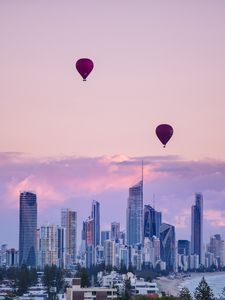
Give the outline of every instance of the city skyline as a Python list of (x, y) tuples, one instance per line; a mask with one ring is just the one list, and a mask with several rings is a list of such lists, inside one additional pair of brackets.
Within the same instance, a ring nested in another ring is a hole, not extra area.
[[(180, 268), (185, 270), (189, 269), (198, 269), (200, 265), (205, 266), (208, 268), (214, 265), (218, 267), (224, 266), (225, 256), (224, 247), (225, 243), (220, 234), (215, 234), (210, 237), (210, 242), (206, 244), (203, 250), (203, 196), (199, 193), (195, 193), (195, 205), (191, 205), (191, 241), (176, 239), (176, 229), (173, 225), (160, 221), (163, 221), (161, 212), (157, 212), (149, 205), (143, 207), (143, 180), (129, 188), (127, 224), (131, 224), (134, 235), (131, 235), (129, 226), (127, 227), (128, 231), (124, 232), (119, 230), (121, 224), (114, 222), (111, 223), (111, 235), (104, 242), (100, 239), (100, 203), (95, 200), (92, 201), (91, 210), (91, 215), (83, 222), (83, 226), (81, 234), (82, 238), (79, 248), (79, 253), (77, 257), (77, 212), (66, 209), (61, 209), (61, 226), (55, 224), (44, 226), (37, 228), (37, 199), (35, 194), (27, 191), (21, 192), (20, 197), (20, 229), (19, 252), (14, 249), (8, 249), (6, 244), (1, 245), (1, 264), (14, 260), (14, 254), (19, 254), (18, 264), (21, 266), (24, 263), (30, 266), (37, 266), (43, 268), (47, 264), (55, 264), (69, 269), (79, 263), (89, 268), (93, 265), (100, 264), (104, 261), (106, 266), (108, 265), (117, 266), (117, 268), (128, 267), (130, 264), (138, 270), (152, 267), (169, 270), (176, 270)], [(144, 209), (144, 215), (149, 224), (147, 227), (141, 218)], [(158, 224), (160, 225), (159, 232), (159, 237), (156, 236)], [(136, 212), (136, 216), (133, 211), (129, 212), (131, 206)], [(148, 227), (153, 228), (153, 233), (149, 232)], [(191, 255), (187, 255), (190, 249), (191, 244)], [(142, 180), (143, 178), (143, 162), (142, 164)], [(141, 231), (144, 232), (144, 240)], [(96, 224), (99, 228), (96, 231)]]
[[(97, 199), (101, 204), (103, 214), (101, 218), (102, 228), (110, 230), (110, 223), (116, 221), (120, 222), (121, 229), (125, 229), (126, 210), (128, 195), (128, 188), (141, 177), (141, 163), (140, 158), (130, 158), (123, 156), (92, 158), (65, 158), (61, 160), (40, 162), (18, 155), (16, 165), (14, 157), (8, 154), (4, 156), (4, 171), (2, 175), (2, 215), (0, 219), (0, 229), (5, 224), (8, 214), (12, 214), (10, 226), (7, 234), (2, 230), (1, 235), (2, 243), (8, 243), (16, 248), (18, 237), (17, 233), (18, 223), (18, 195), (21, 190), (33, 190), (37, 186), (39, 217), (38, 224), (56, 223), (60, 224), (60, 217), (59, 212), (63, 207), (67, 207), (78, 212), (78, 225), (90, 214), (90, 206), (93, 199)], [(193, 204), (193, 198), (196, 191), (201, 191), (204, 196), (204, 225), (206, 229), (204, 240), (208, 239), (210, 235), (217, 233), (224, 234), (223, 200), (224, 174), (224, 164), (219, 163), (215, 166), (209, 161), (191, 164), (172, 157), (141, 157), (144, 161), (144, 204), (155, 205), (156, 210), (163, 211), (164, 221), (174, 225), (177, 229), (178, 238), (190, 240), (190, 225), (191, 215), (190, 208)], [(112, 213), (117, 204), (121, 207), (113, 217)], [(26, 179), (22, 179), (27, 172), (32, 172)]]
[[(225, 2), (221, 0), (160, 1), (142, 0), (139, 4), (131, 0), (107, 2), (100, 0), (88, 3), (70, 0), (65, 3), (30, 0), (29, 4), (24, 0), (15, 3), (9, 0), (3, 0), (0, 4), (0, 33), (1, 37), (0, 60), (0, 105), (0, 199), (1, 203), (0, 222), (0, 242), (16, 247), (19, 236), (18, 196), (21, 191), (34, 191), (38, 198), (38, 225), (53, 223), (60, 224), (60, 210), (65, 207), (77, 212), (78, 225), (90, 215), (90, 206), (94, 199), (101, 204), (101, 228), (110, 229), (111, 222), (120, 222), (120, 229), (126, 229), (127, 190), (141, 179), (140, 164), (144, 160), (144, 195), (143, 204), (150, 205), (163, 214), (164, 222), (176, 226), (176, 237), (190, 240), (191, 216), (190, 210), (195, 193), (201, 192), (204, 197), (204, 242), (213, 234), (225, 235), (225, 140), (222, 134), (225, 130), (225, 59)], [(173, 125), (174, 133), (166, 148), (162, 147), (155, 133), (155, 129), (161, 122)], [(75, 67), (76, 61), (83, 56), (93, 60), (95, 68), (84, 83)]]

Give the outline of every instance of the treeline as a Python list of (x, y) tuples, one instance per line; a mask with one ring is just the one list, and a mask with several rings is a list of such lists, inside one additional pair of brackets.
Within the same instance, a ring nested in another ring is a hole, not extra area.
[[(203, 276), (199, 284), (196, 288), (194, 292), (194, 295), (191, 294), (188, 288), (184, 287), (181, 290), (178, 296), (177, 297), (164, 295), (158, 299), (163, 300), (216, 300), (212, 290), (206, 281), (204, 277)], [(130, 288), (129, 283), (125, 283), (125, 290), (124, 295), (121, 295), (123, 296), (118, 298), (118, 299), (123, 300), (147, 300), (150, 298), (147, 296), (142, 295), (134, 296), (132, 297), (131, 289)], [(221, 292), (220, 300), (225, 299), (225, 286)]]
[[(9, 280), (13, 291), (9, 296), (11, 298), (16, 295), (20, 296), (27, 292), (29, 288), (33, 285), (37, 284), (38, 280), (38, 273), (37, 275), (38, 270), (35, 268), (28, 268), (25, 264), (20, 267), (0, 268), (0, 282), (7, 280)], [(64, 288), (64, 275), (65, 275), (61, 269), (54, 265), (50, 266), (47, 265), (44, 269), (42, 280), (43, 285), (45, 286), (50, 298), (52, 292), (57, 293)]]

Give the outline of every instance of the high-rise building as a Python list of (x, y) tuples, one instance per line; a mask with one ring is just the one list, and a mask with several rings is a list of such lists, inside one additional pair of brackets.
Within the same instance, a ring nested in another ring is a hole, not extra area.
[(144, 208), (144, 237), (153, 238), (151, 237), (156, 236), (158, 239), (160, 236), (161, 216), (161, 212), (157, 212), (154, 208), (149, 205), (145, 205)]
[(101, 245), (104, 246), (104, 241), (110, 239), (110, 231), (101, 231)]
[(100, 245), (100, 203), (97, 201), (93, 200), (92, 203), (92, 211), (91, 216), (93, 220), (93, 231), (94, 229), (93, 236), (93, 244), (95, 248), (98, 245)]
[(66, 230), (66, 240), (65, 238), (66, 243), (65, 247), (66, 261), (66, 266), (76, 263), (77, 251), (77, 212), (69, 209), (62, 209), (61, 212), (61, 227), (65, 228)]
[(126, 225), (127, 233), (127, 244), (130, 245), (142, 244), (143, 242), (143, 180), (142, 180), (135, 185), (129, 188), (129, 195), (127, 205), (127, 227)]
[(9, 267), (14, 267), (18, 265), (18, 256), (19, 252), (13, 248), (12, 249), (8, 249), (6, 253), (6, 266)]
[(58, 248), (58, 255), (59, 267), (63, 269), (65, 267), (66, 261), (65, 244), (66, 246), (66, 229), (63, 227), (59, 227), (58, 225), (57, 230), (57, 234)]
[(169, 270), (173, 270), (174, 272), (176, 265), (176, 253), (175, 234), (175, 227), (169, 224), (163, 223), (162, 224), (160, 228), (160, 256), (162, 261), (166, 262), (166, 269)]
[(20, 193), (20, 204), (19, 227), (19, 265), (26, 264), (27, 266), (36, 267), (37, 242), (37, 202), (35, 193), (25, 191)]
[(112, 222), (111, 225), (111, 240), (115, 240), (113, 241), (118, 242), (120, 237), (120, 223), (116, 222)]
[(86, 267), (89, 268), (96, 263), (95, 249), (94, 244), (94, 219), (90, 217), (89, 216), (87, 220), (83, 222), (82, 237), (82, 238), (85, 242), (85, 255)]
[(203, 245), (203, 197), (201, 193), (196, 193), (195, 196), (195, 205), (192, 206), (191, 213), (191, 254), (197, 254), (199, 257), (199, 263), (204, 264)]
[(58, 237), (57, 226), (55, 225), (49, 225), (45, 226), (41, 226), (40, 230), (38, 230), (39, 241), (38, 242), (39, 247), (38, 248), (38, 267), (39, 267), (43, 270), (46, 265), (55, 265), (59, 267), (58, 252)]
[(190, 241), (186, 240), (178, 240), (177, 245), (178, 243), (178, 254), (185, 255), (185, 256), (189, 256), (190, 254)]
[(106, 240), (104, 243), (104, 252), (105, 262), (105, 266), (110, 266), (114, 267), (115, 265), (115, 242), (110, 240)]

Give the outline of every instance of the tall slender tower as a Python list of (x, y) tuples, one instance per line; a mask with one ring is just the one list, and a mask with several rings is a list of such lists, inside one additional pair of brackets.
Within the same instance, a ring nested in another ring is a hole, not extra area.
[(66, 261), (66, 265), (74, 264), (76, 262), (77, 250), (77, 212), (69, 209), (62, 209), (61, 212), (61, 226), (66, 229), (66, 240), (65, 238), (66, 243), (65, 247)]
[(201, 193), (196, 193), (195, 196), (195, 205), (192, 206), (191, 213), (191, 254), (195, 254), (199, 255), (199, 263), (204, 264), (203, 249), (203, 197)]
[(27, 266), (36, 267), (37, 243), (37, 207), (36, 194), (32, 192), (27, 192), (25, 191), (20, 193), (20, 204), (19, 227), (19, 265), (26, 264)]
[(112, 222), (111, 225), (111, 240), (113, 240), (117, 242), (119, 241), (120, 229), (120, 223), (116, 222)]
[(127, 205), (127, 244), (129, 245), (133, 245), (143, 243), (143, 161), (142, 164), (142, 178), (140, 182), (129, 188), (129, 195)]
[(92, 211), (91, 216), (94, 222), (94, 230), (93, 243), (94, 247), (97, 247), (95, 246), (100, 245), (100, 203), (97, 201), (93, 200), (92, 203)]

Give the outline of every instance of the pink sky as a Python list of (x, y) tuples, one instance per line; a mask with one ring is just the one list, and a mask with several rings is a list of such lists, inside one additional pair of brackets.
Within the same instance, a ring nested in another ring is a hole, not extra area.
[[(0, 229), (4, 220), (12, 216), (11, 232), (13, 237), (18, 221), (18, 190), (27, 188), (37, 191), (41, 214), (40, 221), (46, 221), (51, 208), (53, 221), (59, 220), (58, 211), (64, 204), (80, 211), (80, 221), (87, 216), (92, 199), (101, 200), (104, 211), (103, 223), (111, 221), (109, 212), (113, 201), (122, 203), (120, 222), (124, 222), (128, 187), (135, 183), (139, 169), (132, 163), (142, 157), (155, 157), (153, 166), (147, 164), (145, 201), (151, 201), (153, 192), (157, 195), (159, 209), (163, 209), (165, 219), (176, 224), (182, 234), (189, 235), (189, 215), (196, 191), (203, 192), (206, 208), (206, 224), (211, 232), (224, 230), (224, 202), (225, 120), (224, 116), (225, 106), (225, 0), (154, 1), (150, 0), (136, 1), (100, 1), (58, 0), (22, 1), (1, 0), (0, 5), (0, 83), (0, 134), (1, 138), (0, 191), (4, 210), (0, 219)], [(155, 135), (155, 127), (161, 123), (170, 123), (174, 128), (174, 136), (164, 150)], [(75, 61), (82, 57), (89, 57), (94, 61), (95, 69), (84, 83), (75, 69)], [(179, 211), (169, 211), (167, 200), (182, 201)], [(80, 207), (78, 199), (83, 199), (86, 206)], [(121, 164), (116, 163), (111, 160), (120, 160)], [(2, 239), (8, 237), (2, 233)]]
[[(225, 140), (222, 135), (225, 130), (225, 58), (225, 4), (224, 0), (156, 1), (91, 1), (18, 1), (3, 0), (0, 4), (0, 34), (1, 38), (0, 59), (0, 79), (1, 83), (0, 96), (1, 105), (0, 116), (1, 151), (11, 151), (26, 152), (39, 155), (80, 155), (91, 156), (123, 154), (132, 156), (165, 154), (154, 133), (156, 126), (161, 123), (170, 123), (174, 128), (174, 136), (169, 145), (166, 154), (177, 154), (187, 159), (201, 159), (207, 157), (225, 159)], [(95, 67), (87, 82), (83, 83), (75, 68), (75, 61), (81, 57), (89, 57), (93, 59)]]

